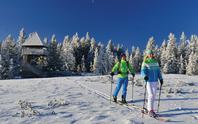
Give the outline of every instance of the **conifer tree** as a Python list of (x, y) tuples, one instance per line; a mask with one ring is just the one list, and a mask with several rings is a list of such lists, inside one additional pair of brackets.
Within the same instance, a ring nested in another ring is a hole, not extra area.
[(130, 59), (128, 48), (125, 52), (127, 62), (128, 60), (129, 62), (129, 57)]
[(105, 58), (104, 58), (106, 61), (106, 75), (109, 71), (110, 73), (113, 66), (114, 62), (113, 49), (112, 41), (110, 39), (108, 43), (108, 45), (107, 43), (105, 54)]
[(186, 69), (188, 75), (197, 75), (198, 73), (198, 58), (197, 53), (195, 53), (192, 51), (189, 57), (189, 62)]
[(101, 65), (99, 54), (99, 50), (100, 49), (96, 48), (94, 56), (94, 59), (93, 70), (95, 74), (100, 74), (100, 67), (101, 69), (100, 63)]
[(166, 57), (166, 50), (167, 44), (166, 46), (166, 41), (164, 40), (161, 46), (160, 51), (161, 55), (160, 56), (160, 65), (162, 69), (163, 69), (166, 62), (167, 62)]
[(135, 53), (134, 57), (133, 58), (132, 64), (136, 72), (140, 72), (142, 60), (142, 55), (140, 50), (139, 47), (137, 47)]
[(147, 50), (155, 50), (155, 42), (154, 37), (150, 37), (147, 44), (146, 49)]
[(166, 50), (166, 60), (167, 60), (163, 69), (163, 72), (166, 73), (177, 73), (179, 72), (178, 65), (179, 63), (176, 56), (177, 52), (177, 49), (175, 44), (176, 40), (175, 36), (173, 35), (175, 34), (170, 33), (168, 43)]
[(51, 42), (49, 43), (48, 52), (49, 52), (48, 57), (48, 65), (47, 69), (50, 71), (60, 71), (62, 66), (62, 62), (60, 56), (59, 48), (60, 49), (59, 47), (58, 49), (58, 43), (56, 39), (55, 35), (52, 35)]
[(64, 38), (63, 45), (61, 52), (61, 55), (63, 59), (63, 68), (66, 70), (70, 71), (74, 71), (75, 69), (75, 58), (73, 54), (74, 53), (71, 42), (70, 41), (69, 36), (67, 36)]
[[(20, 71), (19, 66), (18, 49), (18, 48), (11, 35), (7, 35), (9, 36), (3, 41), (1, 48), (1, 56), (2, 64), (1, 62), (2, 68), (2, 78), (4, 79), (13, 78), (14, 76), (18, 76)], [(10, 71), (10, 61), (15, 64), (12, 65), (12, 69), (16, 70), (11, 72)], [(11, 75), (13, 76), (10, 76)]]
[(76, 33), (72, 38), (71, 42), (74, 53), (75, 61), (76, 62), (75, 65), (76, 70), (77, 68), (81, 68), (77, 70), (81, 70), (82, 58), (83, 55), (82, 50), (82, 46), (80, 42), (80, 40), (78, 36), (78, 33)]

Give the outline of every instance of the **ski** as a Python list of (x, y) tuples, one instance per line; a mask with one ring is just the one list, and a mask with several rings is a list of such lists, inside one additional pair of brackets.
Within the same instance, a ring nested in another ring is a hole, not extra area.
[[(143, 109), (142, 107), (134, 105), (135, 104), (128, 104), (126, 105), (139, 110), (142, 111), (140, 112), (146, 115), (150, 117), (149, 115), (148, 114), (148, 113), (143, 112), (146, 110), (147, 112), (147, 109), (145, 108)], [(170, 122), (171, 120), (167, 118), (162, 117), (161, 118), (159, 114), (157, 117), (151, 117), (152, 118), (153, 118), (160, 121), (166, 122)]]
[(122, 101), (118, 100), (117, 103), (121, 105), (128, 105), (128, 103), (123, 103)]
[(147, 111), (146, 114), (143, 109), (141, 112), (141, 113), (145, 115), (147, 115), (150, 117), (160, 121), (166, 122), (170, 122), (171, 120), (167, 118), (160, 117), (160, 115), (155, 116), (157, 117), (152, 117), (148, 115)]
[[(143, 109), (142, 107), (132, 104), (124, 103), (121, 102), (123, 101), (117, 100), (119, 101), (115, 102), (114, 103), (124, 106), (128, 107), (132, 109), (137, 109), (141, 111), (141, 113), (150, 117), (148, 114), (149, 113), (146, 113), (144, 112), (146, 108)], [(166, 122), (170, 122), (171, 120), (167, 118), (161, 117), (160, 116), (160, 115), (156, 117), (151, 117), (151, 118), (155, 119), (159, 121)]]

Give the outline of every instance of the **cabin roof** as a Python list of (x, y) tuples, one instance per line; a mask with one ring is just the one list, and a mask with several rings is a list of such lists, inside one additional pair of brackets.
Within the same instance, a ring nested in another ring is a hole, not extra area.
[(34, 32), (29, 35), (29, 36), (22, 45), (23, 46), (45, 46), (43, 42), (41, 41), (39, 36), (37, 32)]

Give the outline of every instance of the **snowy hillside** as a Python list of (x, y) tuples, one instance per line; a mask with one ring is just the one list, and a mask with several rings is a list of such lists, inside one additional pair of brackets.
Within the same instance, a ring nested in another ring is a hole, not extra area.
[[(0, 80), (0, 124), (16, 124), (20, 123), (23, 124), (27, 123), (46, 124), (96, 124), (123, 124), (144, 123), (148, 124), (159, 123), (157, 120), (144, 116), (143, 120), (139, 110), (129, 108), (112, 103), (108, 99), (110, 92), (110, 81), (108, 76), (84, 76), (80, 77), (66, 77), (34, 79), (12, 80)], [(168, 122), (166, 123), (191, 124), (198, 124), (198, 76), (174, 75), (164, 75), (164, 85), (161, 98), (160, 111), (161, 116), (171, 119), (172, 122)], [(134, 88), (134, 104), (142, 106), (144, 89), (141, 85), (143, 80), (142, 81), (139, 75), (136, 78), (136, 85)], [(131, 86), (129, 81), (127, 100), (131, 105)], [(114, 82), (113, 88), (114, 90), (116, 84)], [(117, 80), (115, 76), (113, 80)]]

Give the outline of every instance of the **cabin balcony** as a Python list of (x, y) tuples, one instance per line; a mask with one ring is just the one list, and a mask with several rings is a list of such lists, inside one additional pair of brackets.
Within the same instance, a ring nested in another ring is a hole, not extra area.
[(26, 47), (28, 48), (24, 48), (22, 49), (22, 53), (23, 57), (25, 55), (48, 55), (48, 53), (47, 48), (43, 48), (39, 49), (37, 48), (32, 48)]

